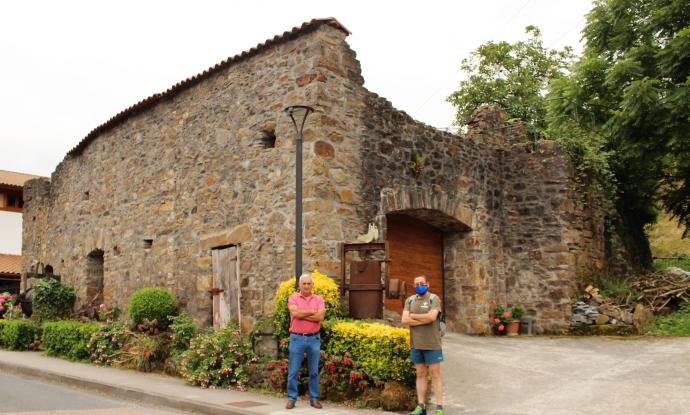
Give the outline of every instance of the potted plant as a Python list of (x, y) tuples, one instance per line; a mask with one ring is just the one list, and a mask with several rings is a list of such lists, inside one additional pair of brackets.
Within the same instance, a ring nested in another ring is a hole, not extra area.
[(517, 304), (509, 308), (506, 305), (498, 304), (493, 300), (490, 305), (491, 309), (490, 317), (492, 322), (493, 328), (495, 333), (501, 335), (506, 334), (510, 336), (514, 336), (518, 334), (520, 325), (520, 319), (524, 316), (525, 310), (521, 305)]
[(524, 314), (525, 310), (521, 305), (517, 304), (512, 306), (508, 318), (509, 320), (507, 324), (506, 331), (508, 336), (517, 336), (519, 333), (520, 321)]
[(492, 320), (492, 323), (495, 334), (499, 334), (501, 335), (506, 333), (506, 328), (509, 321), (510, 313), (503, 305), (492, 302), (491, 305), (493, 307), (490, 316)]

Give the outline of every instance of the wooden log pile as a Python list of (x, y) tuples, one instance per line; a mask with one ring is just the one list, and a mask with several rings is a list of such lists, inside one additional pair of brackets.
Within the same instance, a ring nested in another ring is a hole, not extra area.
[(632, 292), (636, 292), (639, 296), (637, 301), (645, 304), (656, 314), (669, 305), (678, 305), (684, 302), (690, 301), (690, 274), (678, 268), (668, 268), (665, 270), (646, 275), (637, 279), (632, 282), (630, 287)]

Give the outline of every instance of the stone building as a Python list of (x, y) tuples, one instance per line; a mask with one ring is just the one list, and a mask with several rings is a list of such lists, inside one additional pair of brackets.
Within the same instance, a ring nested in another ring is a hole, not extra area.
[[(569, 289), (578, 270), (605, 267), (603, 221), (574, 190), (573, 171), (562, 152), (553, 143), (528, 141), (522, 125), (508, 123), (502, 110), (482, 107), (469, 122), (466, 136), (458, 136), (421, 124), (365, 88), (360, 65), (345, 39), (349, 33), (336, 19), (317, 19), (278, 36), (122, 111), (86, 136), (60, 163), (50, 179), (37, 179), (26, 183), (23, 240), (24, 272), (36, 261), (51, 265), (56, 273), (79, 289), (81, 303), (105, 301), (125, 309), (128, 296), (142, 286), (162, 286), (175, 293), (181, 305), (201, 322), (212, 322), (214, 274), (232, 281), (224, 289), (232, 294), (227, 304), (246, 327), (260, 314), (272, 312), (274, 294), (279, 282), (294, 277), (294, 231), (295, 132), (284, 107), (300, 103), (314, 107), (304, 130), (304, 269), (317, 268), (340, 281), (340, 243), (354, 240), (372, 222), (380, 228), (379, 241), (388, 243), (388, 278), (409, 283), (420, 272), (431, 277), (432, 290), (442, 296), (450, 330), (472, 333), (489, 332), (488, 305), (491, 300), (523, 304), (536, 318), (538, 331), (555, 332), (565, 328), (570, 314)], [(401, 299), (385, 297), (386, 310), (400, 311)]]

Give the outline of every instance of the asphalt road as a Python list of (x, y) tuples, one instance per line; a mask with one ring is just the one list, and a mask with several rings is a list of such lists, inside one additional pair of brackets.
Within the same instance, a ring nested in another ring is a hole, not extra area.
[(690, 415), (690, 338), (636, 338), (520, 336), (516, 338), (501, 336), (474, 337), (450, 334), (444, 338), (444, 362), (442, 366), (447, 414), (541, 415)]
[(0, 414), (43, 415), (131, 415), (179, 415), (184, 413), (147, 407), (128, 402), (116, 400), (92, 393), (73, 389), (49, 383), (29, 379), (0, 372)]

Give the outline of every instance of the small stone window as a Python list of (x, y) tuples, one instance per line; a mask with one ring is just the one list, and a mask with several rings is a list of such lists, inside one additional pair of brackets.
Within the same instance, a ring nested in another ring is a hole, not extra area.
[(83, 194), (83, 200), (89, 200), (90, 196), (90, 195), (89, 191), (85, 191)]
[(151, 249), (152, 247), (153, 239), (144, 239), (143, 241), (143, 245), (144, 249)]
[(276, 144), (276, 138), (274, 129), (269, 131), (263, 131), (263, 132), (259, 138), (259, 141), (262, 147), (262, 148), (266, 149), (275, 148)]

